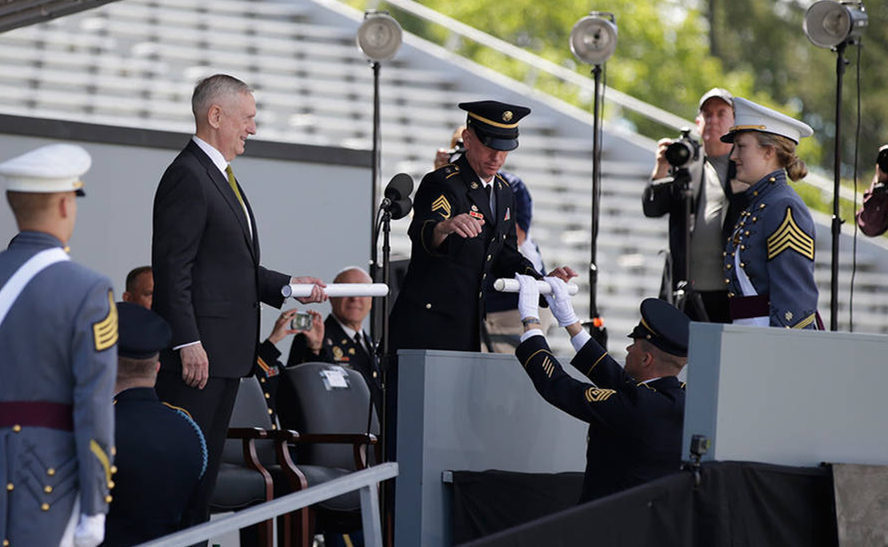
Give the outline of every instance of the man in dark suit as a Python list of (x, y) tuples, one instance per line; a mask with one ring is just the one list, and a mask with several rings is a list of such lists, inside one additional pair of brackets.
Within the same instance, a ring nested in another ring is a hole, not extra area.
[(244, 152), (245, 140), (255, 133), (256, 102), (248, 85), (228, 75), (214, 75), (200, 81), (193, 92), (192, 107), (196, 123), (196, 134), (166, 170), (155, 195), (153, 218), (152, 264), (155, 278), (153, 309), (171, 324), (172, 348), (161, 352), (161, 367), (156, 388), (161, 399), (186, 409), (205, 433), (209, 453), (208, 468), (191, 513), (195, 523), (208, 519), (208, 502), (217, 474), (221, 453), (240, 378), (251, 373), (256, 359), (261, 302), (278, 307), (284, 302), (280, 287), (291, 282), (317, 284), (305, 303), (325, 300), (320, 280), (310, 277), (296, 278), (261, 267), (257, 228), (251, 207), (228, 162)]
[(582, 327), (574, 312), (565, 285), (558, 279), (546, 278), (553, 290), (553, 295), (547, 295), (551, 310), (561, 326), (566, 327), (577, 353), (571, 363), (592, 382), (581, 382), (568, 375), (551, 352), (539, 326), (537, 280), (520, 274), (519, 310), (526, 328), (516, 354), (540, 395), (554, 406), (589, 424), (584, 482), (580, 502), (596, 499), (679, 470), (685, 399), (684, 386), (676, 377), (687, 362), (689, 317), (664, 301), (650, 298), (641, 303), (641, 320), (629, 336), (634, 341), (629, 347), (625, 368), (621, 367)]
[(159, 351), (169, 344), (171, 334), (168, 324), (155, 313), (133, 303), (119, 301), (117, 305), (119, 325), (118, 358), (115, 405), (115, 442), (117, 450), (114, 497), (107, 517), (105, 545), (110, 547), (139, 544), (177, 531), (181, 526), (183, 513), (206, 469), (207, 459), (205, 439), (199, 427), (184, 410), (162, 403), (156, 395), (154, 387), (159, 364)]
[[(531, 112), (529, 108), (491, 100), (458, 104), (469, 113), (463, 135), (465, 154), (457, 160), (425, 175), (417, 191), (409, 233), (412, 242), (411, 257), (406, 276), (391, 315), (391, 347), (393, 353), (402, 348), (480, 351), (480, 328), (484, 293), (498, 277), (512, 277), (516, 272), (539, 276), (532, 264), (518, 252), (515, 226), (515, 201), (508, 182), (498, 174), (509, 152), (518, 146), (518, 121)], [(566, 280), (577, 274), (565, 266), (551, 273)]]

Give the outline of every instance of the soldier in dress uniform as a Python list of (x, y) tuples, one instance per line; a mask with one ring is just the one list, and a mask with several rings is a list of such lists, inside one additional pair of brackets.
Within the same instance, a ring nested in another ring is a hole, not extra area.
[(814, 280), (815, 236), (814, 224), (807, 206), (786, 181), (787, 176), (795, 182), (807, 174), (806, 165), (794, 153), (800, 138), (812, 135), (813, 131), (808, 125), (768, 108), (739, 97), (734, 99), (735, 125), (721, 139), (734, 145), (730, 158), (737, 166), (737, 182), (747, 185), (745, 192), (748, 204), (733, 229), (723, 256), (724, 279), (729, 295), (732, 320), (736, 324), (812, 329), (821, 328), (817, 311), (818, 290)]
[(93, 546), (102, 542), (112, 483), (113, 431), (112, 399), (116, 370), (117, 314), (110, 280), (70, 260), (66, 250), (73, 232), (77, 211), (77, 196), (84, 195), (81, 177), (89, 168), (92, 160), (84, 148), (67, 143), (45, 146), (0, 164), (0, 179), (20, 231), (0, 255), (0, 431), (0, 480), (3, 486), (0, 496), (0, 534), (4, 546), (72, 545)]
[(118, 363), (115, 404), (115, 438), (117, 450), (116, 460), (115, 495), (108, 514), (105, 545), (110, 547), (136, 545), (175, 532), (181, 528), (184, 511), (206, 469), (207, 451), (203, 433), (185, 410), (160, 401), (154, 389), (157, 373), (160, 366), (159, 351), (170, 344), (171, 334), (169, 326), (160, 316), (143, 306), (128, 302), (118, 302), (117, 306), (119, 322)]
[[(498, 277), (511, 277), (517, 272), (539, 277), (532, 264), (518, 252), (515, 226), (515, 201), (507, 181), (497, 174), (503, 165), (509, 152), (518, 146), (518, 121), (530, 113), (530, 108), (488, 100), (460, 103), (459, 107), (468, 112), (463, 138), (466, 151), (458, 160), (426, 174), (415, 195), (414, 216), (408, 231), (412, 244), (411, 257), (406, 276), (391, 315), (391, 347), (393, 353), (402, 348), (480, 351), (480, 326), (485, 289)], [(570, 268), (562, 267), (552, 273), (566, 280), (576, 275)]]
[(684, 313), (662, 300), (647, 298), (641, 304), (641, 320), (629, 335), (634, 342), (629, 346), (625, 368), (620, 366), (582, 327), (573, 309), (564, 283), (560, 279), (546, 278), (554, 292), (546, 297), (559, 324), (566, 327), (577, 354), (570, 363), (591, 380), (591, 384), (574, 379), (565, 372), (551, 351), (539, 327), (537, 282), (528, 276), (518, 275), (520, 285), (519, 308), (526, 329), (516, 354), (537, 390), (548, 402), (575, 417), (589, 423), (585, 476), (580, 502), (592, 500), (680, 470), (685, 394), (685, 386), (676, 378), (686, 363), (690, 320)]

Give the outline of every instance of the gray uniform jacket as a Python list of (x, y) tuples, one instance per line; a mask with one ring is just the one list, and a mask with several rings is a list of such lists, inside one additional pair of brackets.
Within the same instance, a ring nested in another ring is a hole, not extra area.
[[(13, 545), (57, 545), (72, 514), (75, 501), (79, 496), (79, 513), (90, 515), (106, 513), (111, 479), (112, 442), (114, 433), (112, 400), (116, 373), (117, 312), (109, 279), (69, 260), (51, 265), (37, 274), (24, 288), (0, 327), (0, 485), (0, 534)], [(25, 231), (17, 235), (0, 255), (0, 286), (4, 286), (15, 271), (34, 254), (63, 244), (49, 234)]]

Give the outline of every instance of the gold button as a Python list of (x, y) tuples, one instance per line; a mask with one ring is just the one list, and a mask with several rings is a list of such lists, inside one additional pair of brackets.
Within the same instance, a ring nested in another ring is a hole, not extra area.
[(431, 309), (432, 307), (431, 303), (428, 303), (425, 305), (426, 309)]
[(112, 465), (110, 469), (110, 471), (112, 474), (116, 474), (118, 471), (117, 467), (113, 465)]
[(116, 446), (112, 446), (110, 450), (112, 456), (116, 456), (117, 455)]
[(14, 489), (14, 484), (10, 482), (6, 485), (7, 492), (8, 491), (13, 491)]
[(9, 540), (5, 539), (4, 539), (3, 543), (3, 547), (8, 547), (10, 544)]
[(109, 495), (105, 497), (105, 502), (107, 503), (111, 503), (113, 499), (111, 495)]
[(728, 270), (732, 269), (732, 264), (728, 263), (729, 264), (726, 264), (725, 268)]
[(50, 505), (47, 503), (43, 503), (41, 506), (41, 510), (44, 511), (44, 512), (49, 510), (50, 509)]
[(22, 428), (19, 424), (17, 424), (13, 426), (12, 430), (16, 433), (20, 432)]
[(483, 297), (483, 291), (479, 291), (479, 299), (482, 299)]
[(493, 256), (489, 254), (488, 256), (487, 254), (487, 261), (490, 261), (492, 257)]
[(109, 481), (108, 483), (108, 487), (109, 489), (113, 489), (116, 485), (115, 485), (114, 481)]
[(265, 378), (260, 378), (260, 383), (264, 383), (266, 382)]
[(757, 222), (757, 217), (753, 216), (751, 220), (753, 221), (751, 222)]
[(745, 250), (746, 248), (746, 246), (745, 245), (741, 245), (740, 248), (741, 250)]
[(735, 252), (731, 252), (731, 257), (735, 257)]
[(732, 298), (736, 295), (732, 292), (728, 292), (728, 297), (730, 298)]
[(727, 252), (725, 251), (723, 251), (722, 255), (724, 258), (727, 254)]
[(377, 378), (377, 373), (375, 370), (372, 374), (373, 379), (374, 378)]
[(485, 279), (486, 279), (487, 275), (487, 273), (484, 273), (482, 276), (482, 280)]
[(48, 485), (47, 484), (44, 488), (44, 492), (47, 494), (51, 494), (53, 490), (52, 486)]
[(277, 429), (277, 428), (276, 424), (272, 424), (272, 428), (273, 430)]
[(266, 393), (264, 394), (266, 399), (270, 399), (270, 394)]
[(274, 414), (273, 413), (272, 409), (268, 409), (268, 414), (270, 415)]
[(767, 206), (763, 203), (759, 205), (759, 209), (763, 209)]
[(758, 191), (754, 191), (753, 194), (753, 196), (757, 196), (758, 195)]
[(48, 476), (54, 476), (56, 472), (54, 468), (48, 468), (46, 472)]
[(776, 178), (774, 177), (770, 177), (769, 180), (769, 182), (776, 182)]
[(741, 268), (745, 268), (745, 263), (741, 262), (740, 265)]
[(724, 280), (725, 285), (726, 284), (730, 284), (730, 279), (726, 278)]
[(750, 231), (746, 230), (744, 233), (745, 236), (749, 236), (750, 235)]

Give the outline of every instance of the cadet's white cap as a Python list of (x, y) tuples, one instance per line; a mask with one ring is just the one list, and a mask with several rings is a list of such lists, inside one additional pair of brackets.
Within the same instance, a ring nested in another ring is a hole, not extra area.
[(774, 110), (740, 97), (734, 97), (734, 126), (730, 128), (728, 133), (721, 137), (722, 142), (733, 142), (736, 134), (743, 131), (757, 131), (784, 136), (798, 144), (800, 138), (814, 135), (811, 127), (804, 123)]
[(7, 190), (34, 193), (48, 193), (74, 191), (79, 195), (84, 195), (83, 189), (84, 183), (79, 179), (91, 167), (91, 158), (88, 152), (80, 146), (71, 144), (53, 144), (44, 146), (0, 163), (0, 180)]

